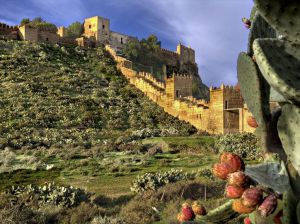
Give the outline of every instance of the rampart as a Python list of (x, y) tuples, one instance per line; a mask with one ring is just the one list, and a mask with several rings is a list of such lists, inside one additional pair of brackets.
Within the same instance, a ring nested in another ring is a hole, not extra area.
[(191, 90), (191, 86), (181, 86), (182, 83), (190, 83), (186, 81), (191, 79), (191, 75), (173, 74), (172, 77), (167, 78), (166, 83), (161, 82), (153, 77), (150, 73), (138, 72), (132, 69), (132, 62), (124, 58), (117, 55), (114, 49), (110, 46), (106, 44), (106, 50), (110, 53), (117, 63), (117, 66), (130, 83), (143, 92), (146, 96), (164, 109), (164, 111), (181, 120), (188, 122), (197, 128), (197, 129), (206, 131), (210, 133), (218, 134), (222, 134), (230, 132), (240, 132), (244, 131), (251, 132), (255, 131), (247, 123), (247, 117), (251, 115), (244, 106), (239, 90), (234, 87), (222, 85), (220, 88), (210, 88), (211, 101), (199, 100), (195, 99), (191, 94), (176, 97), (176, 89), (180, 89), (182, 92), (186, 88)]
[(14, 26), (10, 26), (6, 24), (2, 23), (0, 23), (0, 39), (18, 39), (18, 27)]
[(107, 45), (106, 47), (117, 63), (118, 67), (129, 82), (144, 93), (149, 98), (163, 108), (164, 111), (181, 120), (188, 122), (200, 130), (202, 130), (212, 134), (222, 134), (238, 132), (254, 132), (255, 129), (249, 126), (247, 122), (248, 117), (252, 116), (244, 102), (240, 92), (239, 88), (232, 86), (226, 86), (223, 84), (217, 88), (210, 88), (210, 102), (195, 99), (192, 95), (192, 78), (190, 75), (182, 74), (173, 74), (169, 77), (166, 77), (165, 83), (156, 80), (152, 74), (139, 72), (133, 70), (132, 62), (122, 57), (118, 56), (113, 48)]

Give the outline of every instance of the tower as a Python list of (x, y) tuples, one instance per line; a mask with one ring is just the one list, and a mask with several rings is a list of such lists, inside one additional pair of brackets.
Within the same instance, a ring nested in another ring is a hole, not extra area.
[(102, 43), (107, 43), (110, 37), (110, 20), (99, 16), (94, 16), (96, 17), (93, 17), (85, 19), (84, 24), (84, 36), (89, 37), (93, 37), (98, 41)]
[(173, 99), (177, 99), (187, 97), (192, 96), (192, 87), (193, 79), (191, 75), (186, 75), (176, 74), (172, 74), (174, 75), (166, 76), (166, 93), (168, 96), (169, 97)]

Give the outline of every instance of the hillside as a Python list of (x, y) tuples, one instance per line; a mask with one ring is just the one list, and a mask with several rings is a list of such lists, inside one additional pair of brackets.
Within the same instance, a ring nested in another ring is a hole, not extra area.
[(114, 62), (103, 48), (91, 50), (86, 50), (79, 48), (23, 42), (11, 41), (0, 41), (0, 149), (9, 146), (16, 149), (25, 146), (30, 149), (40, 146), (61, 146), (65, 144), (80, 145), (87, 147), (103, 142), (103, 140), (123, 136), (132, 136), (145, 137), (149, 136), (188, 135), (196, 131), (193, 127), (167, 114), (130, 85), (124, 77), (117, 70)]

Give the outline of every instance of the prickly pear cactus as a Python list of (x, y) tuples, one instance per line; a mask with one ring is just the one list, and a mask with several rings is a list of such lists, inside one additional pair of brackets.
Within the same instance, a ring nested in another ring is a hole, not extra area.
[[(281, 147), (277, 147), (280, 155), (281, 163), (287, 171), (284, 175), (280, 174), (280, 170), (273, 169), (259, 170), (260, 174), (258, 176), (267, 176), (261, 182), (265, 185), (278, 191), (278, 186), (274, 185), (279, 177), (286, 180), (286, 188), (283, 186), (280, 190), (283, 195), (283, 214), (282, 223), (297, 223), (297, 205), (300, 198), (300, 122), (300, 1), (296, 0), (288, 0), (290, 1), (255, 0), (255, 8), (252, 14), (252, 23), (249, 38), (248, 54), (241, 53), (238, 62), (238, 77), (242, 93), (247, 104), (257, 121), (261, 123), (263, 131), (256, 132), (262, 138), (262, 142), (272, 142), (271, 136), (279, 136)], [(261, 109), (268, 107), (271, 100), (275, 100), (280, 103), (280, 108), (275, 117), (271, 116), (270, 120), (266, 119), (269, 115), (269, 111)], [(257, 223), (268, 223), (267, 219), (261, 218), (255, 219), (256, 214), (251, 217)], [(265, 144), (265, 152), (274, 152), (272, 144)], [(265, 94), (266, 89), (262, 88), (264, 81), (270, 93), (269, 95)], [(249, 81), (250, 77), (255, 80)], [(290, 188), (291, 192), (287, 192)]]
[[(236, 216), (234, 211), (244, 214), (249, 214), (245, 223), (250, 220), (252, 224), (276, 223), (289, 224), (300, 224), (300, 0), (254, 0), (255, 5), (252, 11), (250, 20), (242, 18), (246, 28), (250, 28), (248, 51), (239, 55), (237, 69), (239, 82), (242, 94), (259, 127), (256, 133), (261, 140), (262, 148), (265, 153), (265, 163), (254, 167), (246, 168), (245, 174), (252, 180), (250, 188), (257, 188), (263, 190), (264, 198), (253, 207), (248, 207), (246, 202), (244, 192), (240, 198), (235, 199), (231, 210), (230, 205), (231, 201), (204, 216), (197, 219), (199, 223), (226, 223), (232, 213), (232, 218)], [(231, 172), (227, 166), (223, 165), (215, 168), (215, 174)], [(273, 99), (278, 102), (279, 108), (274, 111), (270, 111), (270, 103)], [(269, 158), (276, 158), (272, 162)]]

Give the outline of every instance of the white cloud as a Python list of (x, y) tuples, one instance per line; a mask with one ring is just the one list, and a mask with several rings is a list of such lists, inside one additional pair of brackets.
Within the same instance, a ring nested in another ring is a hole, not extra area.
[(203, 81), (208, 85), (220, 85), (221, 83), (236, 84), (236, 60), (239, 52), (246, 49), (248, 32), (244, 28), (241, 22), (241, 18), (250, 14), (251, 6), (254, 4), (250, 1), (230, 0), (166, 0), (162, 1), (152, 0), (141, 0), (137, 3), (141, 7), (146, 7), (154, 15), (161, 18), (172, 28), (174, 33), (167, 33), (157, 30), (162, 35), (171, 36), (187, 45), (189, 45), (196, 50), (196, 55), (200, 73)]

